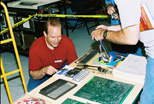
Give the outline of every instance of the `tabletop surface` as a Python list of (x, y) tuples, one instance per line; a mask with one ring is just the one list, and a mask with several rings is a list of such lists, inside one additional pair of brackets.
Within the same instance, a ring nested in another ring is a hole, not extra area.
[[(105, 74), (97, 71), (96, 69), (92, 68), (87, 68), (92, 72), (87, 76), (86, 76), (84, 80), (80, 82), (78, 82), (76, 87), (71, 90), (59, 98), (55, 100), (54, 100), (39, 93), (40, 90), (46, 86), (50, 84), (60, 78), (56, 77), (52, 77), (30, 92), (26, 94), (15, 102), (13, 103), (16, 104), (24, 99), (34, 97), (34, 98), (38, 98), (42, 99), (48, 104), (67, 104), (63, 102), (69, 101), (67, 102), (74, 100), (80, 102), (81, 102), (81, 104), (87, 103), (96, 104), (100, 104), (99, 101), (96, 102), (92, 100), (81, 98), (79, 93), (84, 91), (80, 91), (85, 87), (85, 85), (89, 84), (89, 82), (93, 80), (90, 79), (98, 78), (100, 80), (106, 81), (105, 80), (109, 81), (116, 82), (128, 85), (133, 85), (133, 87), (131, 87), (131, 91), (130, 89), (128, 94), (127, 92), (127, 95), (123, 102), (123, 104), (131, 104), (135, 101), (138, 96), (138, 95), (142, 89), (143, 85), (143, 84), (130, 81), (122, 79), (115, 77), (111, 74)], [(99, 54), (97, 54), (86, 64), (91, 65), (96, 65), (93, 62), (93, 60), (99, 57)], [(77, 64), (73, 62), (73, 63), (68, 66), (72, 67), (76, 67)], [(64, 79), (71, 82), (76, 83), (71, 79)], [(109, 69), (111, 71), (115, 69)], [(113, 83), (112, 85), (114, 86)], [(102, 67), (104, 67), (103, 65)], [(115, 93), (114, 91), (113, 93)]]

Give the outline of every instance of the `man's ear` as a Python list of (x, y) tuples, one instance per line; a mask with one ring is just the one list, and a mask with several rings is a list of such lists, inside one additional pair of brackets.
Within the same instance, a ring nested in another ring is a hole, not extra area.
[(46, 37), (47, 35), (45, 31), (43, 31), (44, 36)]

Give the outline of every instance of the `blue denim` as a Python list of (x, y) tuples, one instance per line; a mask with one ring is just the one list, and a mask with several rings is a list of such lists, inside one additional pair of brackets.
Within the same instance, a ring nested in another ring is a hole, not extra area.
[(141, 95), (140, 102), (140, 104), (154, 104), (154, 58), (148, 57), (147, 60), (146, 71), (145, 82), (143, 87), (143, 91)]
[(136, 52), (134, 53), (123, 53), (117, 52), (113, 50), (114, 54), (117, 54), (122, 55), (126, 57), (130, 54), (141, 56), (143, 56), (142, 52), (142, 48), (140, 47), (138, 47)]
[(115, 19), (117, 20), (111, 18), (111, 25), (119, 25), (120, 24), (120, 20)]
[(47, 75), (41, 79), (37, 80), (34, 80), (29, 74), (30, 78), (27, 86), (28, 90), (28, 92), (29, 92), (44, 82), (50, 78), (52, 76), (47, 76)]
[(114, 7), (115, 5), (115, 4), (114, 0), (105, 0), (105, 3), (108, 4), (112, 3)]
[(141, 46), (138, 46), (137, 50), (134, 54), (133, 52), (134, 55), (143, 56), (142, 51), (142, 50)]
[[(51, 77), (53, 76), (51, 75), (47, 75), (42, 78), (43, 79), (35, 80), (29, 75), (30, 76), (29, 81), (27, 86), (28, 90), (28, 92), (29, 92), (41, 84), (47, 80)], [(65, 65), (69, 65), (66, 63), (59, 69), (57, 70), (61, 70)]]

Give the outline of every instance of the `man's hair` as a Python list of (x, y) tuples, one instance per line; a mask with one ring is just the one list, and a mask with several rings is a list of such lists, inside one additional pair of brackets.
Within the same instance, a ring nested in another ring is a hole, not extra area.
[(48, 33), (48, 26), (58, 27), (59, 25), (61, 28), (61, 22), (56, 18), (49, 18), (45, 24), (44, 25), (44, 30), (46, 33), (47, 35)]

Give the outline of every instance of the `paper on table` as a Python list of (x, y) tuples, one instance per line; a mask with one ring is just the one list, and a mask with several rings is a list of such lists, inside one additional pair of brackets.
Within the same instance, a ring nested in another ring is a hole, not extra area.
[(145, 57), (135, 55), (129, 54), (131, 55), (128, 55), (126, 59), (118, 65), (115, 69), (116, 70), (127, 73), (131, 74), (144, 76), (146, 71), (146, 65), (147, 61)]
[(144, 81), (146, 70), (146, 65), (147, 61), (145, 57), (141, 56), (140, 56), (129, 54), (124, 61), (119, 64), (113, 71), (113, 75), (116, 77), (122, 78), (128, 80), (139, 82), (144, 83)]

